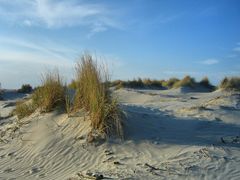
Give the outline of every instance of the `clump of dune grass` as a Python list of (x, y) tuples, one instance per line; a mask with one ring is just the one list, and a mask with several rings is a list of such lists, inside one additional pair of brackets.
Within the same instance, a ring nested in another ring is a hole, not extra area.
[(219, 86), (221, 88), (225, 90), (235, 90), (239, 91), (240, 89), (240, 77), (225, 77), (221, 82)]
[(76, 69), (76, 91), (74, 105), (74, 109), (83, 109), (89, 113), (90, 121), (91, 119), (91, 124), (93, 131), (98, 132), (105, 137), (116, 136), (121, 138), (123, 137), (123, 133), (121, 119), (121, 113), (117, 102), (111, 95), (109, 89), (109, 77), (106, 66), (95, 61), (91, 55), (86, 52), (81, 58), (79, 62), (77, 62)]
[(16, 108), (13, 112), (14, 115), (17, 115), (18, 119), (21, 119), (32, 114), (36, 109), (36, 107), (30, 102), (22, 101), (18, 101), (16, 104)]
[(55, 108), (59, 106), (64, 106), (65, 104), (65, 90), (63, 81), (59, 74), (60, 73), (56, 70), (54, 71), (50, 71), (42, 75), (42, 85), (35, 90), (32, 96), (33, 105), (39, 108), (41, 112), (49, 112), (53, 110)]
[(175, 83), (174, 86), (175, 88), (184, 87), (189, 87), (194, 88), (194, 87), (196, 83), (194, 79), (195, 78), (193, 78), (189, 76), (185, 76), (183, 79)]

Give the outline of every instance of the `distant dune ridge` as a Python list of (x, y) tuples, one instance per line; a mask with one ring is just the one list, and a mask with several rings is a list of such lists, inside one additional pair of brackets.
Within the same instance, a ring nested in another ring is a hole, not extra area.
[(110, 82), (110, 86), (117, 88), (115, 89), (126, 88), (139, 88), (160, 89), (172, 89), (176, 88), (187, 87), (198, 90), (205, 89), (205, 91), (213, 91), (220, 88), (220, 89), (229, 90), (239, 90), (240, 85), (240, 78), (238, 77), (225, 77), (220, 83), (217, 87), (211, 84), (208, 78), (209, 77), (204, 77), (201, 81), (197, 82), (196, 82), (194, 78), (187, 75), (182, 79), (181, 80), (177, 78), (171, 78), (168, 80), (160, 80), (145, 78), (147, 79), (141, 79), (141, 78), (125, 81), (121, 80), (117, 80)]

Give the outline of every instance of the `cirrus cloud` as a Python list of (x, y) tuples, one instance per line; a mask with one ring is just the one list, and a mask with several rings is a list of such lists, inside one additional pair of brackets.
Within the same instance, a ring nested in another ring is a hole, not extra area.
[(121, 29), (122, 25), (116, 20), (114, 10), (103, 4), (97, 3), (92, 3), (88, 1), (68, 0), (22, 0), (21, 2), (16, 0), (9, 1), (5, 0), (0, 0), (0, 20), (8, 23), (24, 25), (29, 27), (34, 26), (39, 26), (45, 28), (60, 28), (65, 27), (80, 26), (88, 28), (90, 32), (90, 37), (96, 33), (105, 31), (110, 28)]

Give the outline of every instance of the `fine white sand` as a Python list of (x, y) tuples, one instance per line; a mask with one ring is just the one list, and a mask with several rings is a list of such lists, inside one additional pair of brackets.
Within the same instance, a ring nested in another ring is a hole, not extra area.
[(122, 89), (114, 92), (114, 96), (118, 97), (126, 117), (124, 121), (125, 141), (113, 140), (91, 144), (87, 143), (87, 135), (90, 130), (89, 120), (81, 113), (74, 117), (69, 117), (65, 114), (58, 112), (43, 114), (36, 112), (30, 116), (19, 121), (14, 117), (9, 116), (15, 105), (15, 101), (25, 97), (14, 92), (7, 92), (4, 96), (5, 100), (0, 102), (0, 179), (82, 179), (93, 176), (92, 174), (102, 174), (105, 178), (117, 179), (240, 179), (240, 94), (235, 92), (216, 91), (211, 93), (205, 92), (191, 91), (187, 89), (165, 90), (140, 90)]

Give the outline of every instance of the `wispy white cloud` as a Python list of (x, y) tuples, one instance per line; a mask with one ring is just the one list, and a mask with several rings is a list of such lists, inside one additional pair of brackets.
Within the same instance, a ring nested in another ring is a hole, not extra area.
[[(38, 42), (14, 37), (10, 38), (0, 36), (0, 65), (0, 82), (1, 82), (9, 87), (19, 87), (24, 80), (29, 80), (29, 78), (34, 85), (39, 82), (39, 76), (46, 68), (51, 69), (57, 67), (66, 79), (71, 80), (74, 74), (74, 69), (75, 63), (81, 54), (83, 50), (81, 49), (78, 51), (73, 48), (68, 46), (64, 47), (55, 42), (41, 38), (41, 42)], [(122, 61), (118, 56), (111, 54), (97, 52), (93, 53), (95, 58), (107, 64), (110, 70), (114, 70), (108, 73), (114, 76), (113, 72), (122, 66)]]
[(65, 48), (49, 40), (43, 40), (42, 38), (41, 44), (29, 40), (16, 38), (12, 37), (13, 38), (1, 37), (0, 35), (0, 65), (0, 82), (6, 87), (12, 88), (19, 87), (23, 83), (27, 82), (36, 85), (39, 83), (40, 75), (46, 68), (50, 69), (54, 68), (58, 68), (67, 80), (71, 79), (73, 72), (75, 58), (73, 58), (73, 54), (77, 52), (71, 49)]
[(55, 67), (72, 67), (73, 63), (70, 61), (66, 59), (57, 59), (53, 57), (49, 56), (43, 55), (38, 54), (24, 51), (24, 52), (13, 51), (1, 50), (0, 51), (1, 56), (0, 58), (0, 62), (7, 62), (16, 63), (20, 63), (25, 64), (23, 63), (28, 63), (32, 64), (36, 66), (40, 65), (43, 66), (50, 66), (48, 65)]
[(74, 75), (73, 71), (74, 63), (68, 59), (58, 58), (46, 54), (36, 53), (29, 51), (15, 51), (3, 49), (0, 49), (0, 55), (1, 53), (0, 62), (1, 66), (0, 67), (0, 81), (5, 88), (15, 88), (20, 87), (24, 83), (29, 83), (34, 86), (39, 85), (41, 75), (45, 70), (49, 69), (58, 68), (61, 73), (67, 81), (71, 79)]
[(89, 38), (90, 38), (95, 34), (101, 32), (103, 32), (107, 30), (107, 28), (100, 23), (95, 23), (90, 32), (87, 36)]
[(45, 54), (50, 56), (53, 58), (63, 59), (67, 59), (71, 60), (75, 54), (75, 57), (78, 53), (78, 51), (73, 48), (62, 47), (62, 46), (52, 41), (41, 38), (41, 42), (32, 41), (15, 37), (6, 37), (0, 36), (0, 47), (5, 48), (8, 44), (11, 48), (13, 52), (14, 51), (14, 47), (25, 49), (25, 51), (29, 51), (32, 50), (36, 52), (34, 53)]
[(202, 64), (207, 65), (212, 65), (220, 63), (219, 62), (219, 60), (215, 59), (211, 58), (213, 59), (207, 59), (203, 61), (199, 62)]
[(103, 32), (110, 28), (122, 28), (121, 24), (114, 19), (114, 11), (107, 7), (106, 5), (98, 3), (92, 3), (88, 1), (80, 0), (82, 1), (74, 0), (24, 0), (20, 1), (14, 0), (10, 1), (2, 0), (0, 2), (0, 19), (8, 22), (25, 25), (26, 26), (39, 26), (49, 28), (56, 28), (76, 26), (82, 26), (86, 27), (90, 29), (91, 36), (98, 32)]

